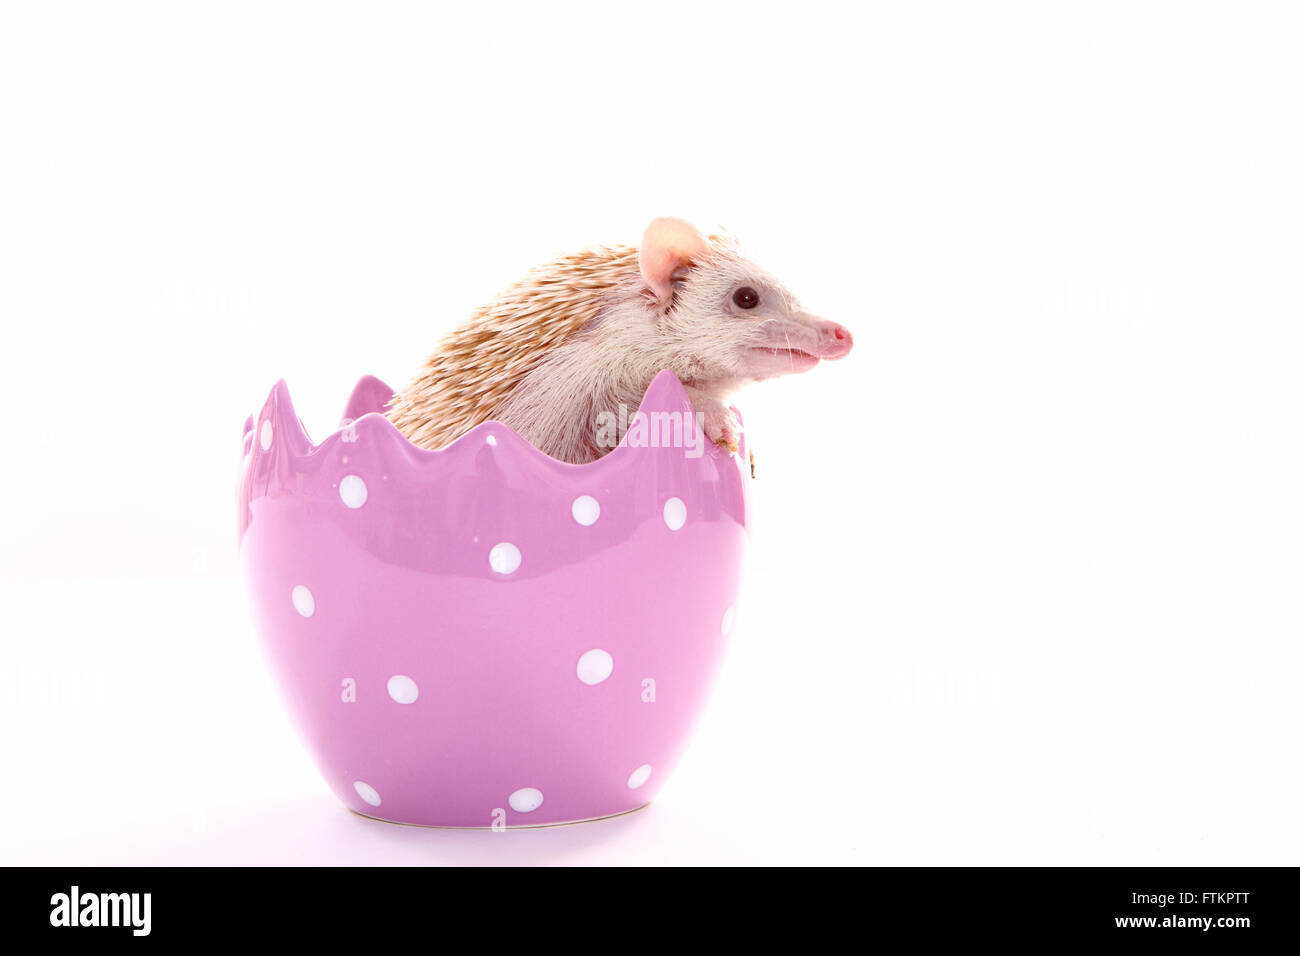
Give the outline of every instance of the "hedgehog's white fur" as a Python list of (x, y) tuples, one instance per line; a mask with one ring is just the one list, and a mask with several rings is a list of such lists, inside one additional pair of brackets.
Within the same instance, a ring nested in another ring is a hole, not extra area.
[[(711, 236), (668, 280), (656, 283), (630, 247), (604, 247), (559, 259), (533, 272), (451, 334), (408, 387), (395, 397), (388, 417), (414, 444), (430, 448), (441, 447), (483, 420), (499, 420), (552, 457), (577, 464), (593, 460), (612, 450), (597, 443), (600, 413), (636, 410), (651, 380), (661, 369), (671, 369), (686, 387), (702, 429), (709, 438), (734, 449), (739, 430), (727, 405), (728, 395), (748, 382), (794, 370), (796, 350), (808, 348), (815, 356), (827, 332), (806, 330), (819, 321), (802, 313), (796, 300), (774, 278), (740, 255), (732, 242)], [(760, 291), (761, 307), (743, 314), (730, 305), (734, 289), (748, 285)]]

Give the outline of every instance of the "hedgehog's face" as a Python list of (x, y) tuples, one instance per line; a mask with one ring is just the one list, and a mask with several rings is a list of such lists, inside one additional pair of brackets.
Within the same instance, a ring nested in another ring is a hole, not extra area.
[(853, 339), (845, 327), (804, 312), (795, 298), (765, 270), (726, 249), (700, 257), (677, 281), (673, 309), (673, 325), (687, 343), (698, 369), (697, 379), (732, 387), (785, 374), (806, 372), (824, 359), (836, 360), (850, 353)]
[(687, 222), (672, 218), (655, 219), (646, 230), (639, 253), (641, 278), (663, 314), (663, 329), (669, 334), (677, 359), (674, 370), (695, 385), (725, 389), (784, 374), (807, 371), (822, 361), (845, 357), (853, 345), (848, 329), (804, 312), (791, 294), (763, 269), (718, 243), (711, 244)]

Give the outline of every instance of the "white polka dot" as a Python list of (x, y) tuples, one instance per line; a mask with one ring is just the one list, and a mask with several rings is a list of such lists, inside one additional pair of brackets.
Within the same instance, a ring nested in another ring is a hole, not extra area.
[(394, 701), (400, 704), (410, 704), (416, 701), (418, 697), (418, 686), (414, 680), (404, 675), (394, 675), (387, 681), (387, 689), (390, 696)]
[(723, 636), (729, 636), (734, 626), (736, 611), (734, 606), (727, 608), (722, 618), (721, 625), (721, 632)]
[(360, 508), (367, 501), (368, 491), (363, 479), (353, 474), (342, 478), (339, 485), (339, 495), (346, 506), (352, 509)]
[(636, 789), (643, 785), (650, 777), (652, 770), (651, 765), (646, 764), (637, 768), (629, 777), (627, 783), (628, 788), (632, 789)]
[(584, 526), (590, 526), (596, 522), (600, 514), (600, 506), (598, 501), (590, 495), (582, 495), (574, 500), (572, 504), (572, 514), (575, 521)]
[(686, 505), (680, 498), (674, 497), (666, 501), (663, 510), (663, 518), (668, 528), (673, 531), (679, 530), (684, 524), (686, 520)]
[(503, 575), (508, 575), (517, 570), (521, 563), (521, 552), (514, 544), (507, 542), (500, 542), (492, 548), (489, 555), (489, 561), (493, 571)]
[(264, 451), (269, 450), (272, 443), (272, 425), (269, 419), (263, 421), (260, 428), (260, 445)]
[(382, 803), (380, 796), (376, 790), (368, 784), (359, 780), (354, 782), (354, 788), (358, 795), (368, 804), (372, 806), (378, 806)]
[(311, 591), (306, 587), (302, 585), (296, 585), (292, 591), (292, 601), (295, 608), (303, 617), (310, 617), (314, 614), (315, 606), (314, 597)]
[(611, 654), (601, 649), (592, 649), (580, 656), (577, 665), (577, 676), (584, 683), (588, 685), (594, 685), (604, 681), (611, 675), (614, 663)]
[(492, 435), (488, 435), (486, 438), (486, 444), (492, 447), (496, 447), (498, 442), (496, 436)]
[(522, 813), (532, 812), (543, 804), (543, 795), (541, 791), (535, 788), (523, 788), (512, 793), (509, 798), (509, 805), (516, 811)]

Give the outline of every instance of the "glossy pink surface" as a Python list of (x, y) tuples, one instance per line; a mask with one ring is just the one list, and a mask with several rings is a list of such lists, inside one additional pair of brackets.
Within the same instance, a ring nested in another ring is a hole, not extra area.
[[(746, 449), (733, 457), (710, 443), (693, 459), (683, 447), (620, 447), (593, 464), (574, 466), (550, 459), (500, 423), (486, 422), (439, 452), (414, 448), (379, 412), (392, 393), (382, 382), (368, 377), (357, 384), (342, 428), (314, 446), (300, 425), (283, 381), (275, 386), (259, 415), (245, 423), (245, 459), (240, 498), (240, 546), (254, 613), (284, 698), (325, 779), (347, 807), (368, 815), (400, 822), (457, 827), (526, 826), (596, 818), (637, 808), (652, 800), (672, 771), (705, 701), (732, 625), (746, 537)], [(663, 371), (646, 392), (642, 412), (690, 412), (690, 405), (677, 378)]]

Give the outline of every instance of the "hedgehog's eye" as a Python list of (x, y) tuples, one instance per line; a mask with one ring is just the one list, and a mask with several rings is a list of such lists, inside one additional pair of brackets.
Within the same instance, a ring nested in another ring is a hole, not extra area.
[(742, 286), (735, 291), (732, 298), (735, 305), (742, 309), (748, 310), (756, 307), (759, 303), (759, 296), (756, 290), (748, 286)]

